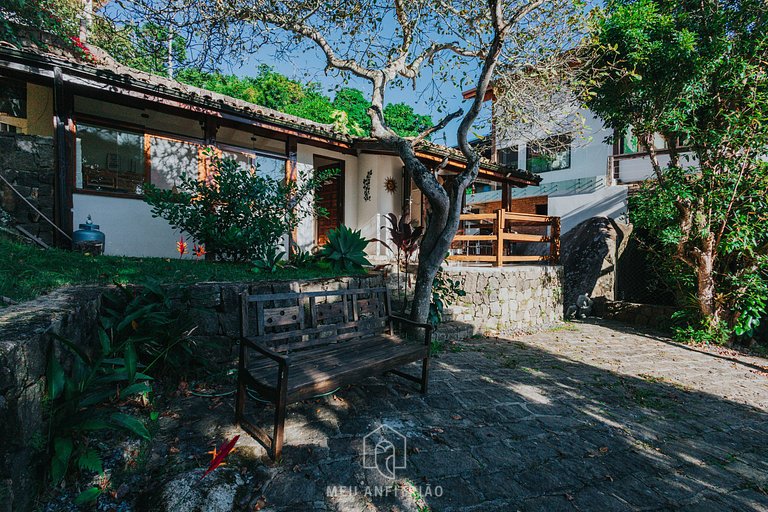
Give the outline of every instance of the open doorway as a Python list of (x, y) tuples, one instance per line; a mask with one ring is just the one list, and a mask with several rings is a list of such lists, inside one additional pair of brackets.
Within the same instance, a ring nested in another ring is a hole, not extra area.
[(319, 156), (314, 156), (313, 160), (313, 164), (316, 171), (332, 169), (338, 169), (339, 173), (332, 179), (322, 185), (317, 191), (317, 204), (328, 212), (327, 216), (318, 218), (316, 222), (315, 242), (317, 246), (323, 246), (327, 241), (327, 236), (329, 231), (338, 227), (344, 222), (344, 161), (331, 159)]

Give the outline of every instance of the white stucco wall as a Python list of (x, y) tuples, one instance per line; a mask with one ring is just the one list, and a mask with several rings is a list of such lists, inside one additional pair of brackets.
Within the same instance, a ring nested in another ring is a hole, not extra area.
[[(358, 196), (359, 200), (358, 217), (358, 228), (366, 238), (377, 238), (388, 241), (388, 231), (380, 228), (390, 225), (384, 216), (393, 212), (400, 216), (402, 212), (402, 203), (404, 182), (402, 161), (396, 156), (369, 154), (361, 154), (359, 158), (359, 171)], [(370, 255), (385, 257), (390, 253), (384, 246), (378, 243), (373, 243), (368, 246), (367, 251)], [(363, 193), (363, 182), (369, 170), (373, 170), (370, 182), (370, 201), (365, 201)], [(385, 187), (385, 180), (389, 177), (393, 178), (397, 185), (397, 190), (393, 193), (388, 192)]]
[[(603, 141), (612, 134), (612, 130), (605, 128), (601, 120), (597, 118), (589, 109), (582, 109), (578, 112), (584, 119), (584, 127), (581, 133), (575, 134), (571, 149), (571, 164), (569, 168), (561, 170), (544, 172), (540, 174), (544, 183), (587, 177), (605, 175), (607, 171), (608, 158), (613, 152), (612, 145)], [(518, 155), (518, 165), (520, 169), (526, 169), (526, 161), (527, 145), (526, 141), (515, 141), (519, 144)], [(508, 147), (512, 142), (507, 142), (499, 147)]]
[(600, 189), (592, 193), (560, 196), (549, 196), (548, 201), (548, 211), (549, 215), (561, 217), (561, 233), (565, 233), (583, 221), (593, 217), (603, 217), (616, 218), (627, 213), (627, 186), (616, 185)]
[[(653, 172), (649, 157), (645, 156), (639, 156), (635, 158), (617, 160), (619, 171), (619, 181), (625, 183), (641, 181), (652, 177)], [(698, 164), (696, 157), (691, 153), (684, 153), (680, 159), (680, 164), (682, 168), (688, 168)], [(670, 160), (669, 155), (663, 154), (658, 156), (659, 163), (663, 169), (667, 166)]]
[(73, 222), (76, 230), (80, 223), (85, 223), (87, 216), (90, 214), (94, 223), (100, 226), (100, 230), (106, 234), (105, 254), (112, 255), (146, 257), (179, 257), (175, 246), (180, 237), (180, 232), (173, 229), (164, 219), (152, 217), (149, 205), (139, 199), (121, 198), (81, 194), (73, 194)]

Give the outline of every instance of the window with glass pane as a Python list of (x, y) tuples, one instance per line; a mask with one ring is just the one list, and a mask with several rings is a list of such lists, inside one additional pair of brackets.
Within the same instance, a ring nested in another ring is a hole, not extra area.
[(18, 118), (27, 118), (27, 104), (26, 83), (19, 81), (3, 78), (0, 82), (0, 116), (6, 116)]
[(170, 189), (181, 184), (182, 176), (196, 177), (198, 173), (198, 145), (180, 141), (156, 137), (152, 137), (150, 141), (150, 151), (151, 183), (162, 189)]
[[(625, 132), (622, 138), (621, 145), (621, 154), (631, 154), (645, 152), (645, 148), (634, 133), (630, 126)], [(663, 150), (668, 149), (668, 144), (664, 137), (658, 133), (654, 133), (654, 146), (656, 150)]]
[(77, 127), (76, 160), (76, 185), (79, 189), (131, 194), (140, 194), (145, 178), (144, 136), (141, 134), (80, 123)]
[(570, 168), (571, 152), (571, 139), (570, 135), (559, 135), (532, 142), (527, 145), (526, 164), (527, 170), (536, 173), (559, 170)]
[(222, 151), (222, 158), (233, 158), (241, 169), (257, 169), (258, 173), (268, 176), (277, 181), (281, 181), (285, 179), (285, 159), (275, 158), (259, 154), (233, 151)]

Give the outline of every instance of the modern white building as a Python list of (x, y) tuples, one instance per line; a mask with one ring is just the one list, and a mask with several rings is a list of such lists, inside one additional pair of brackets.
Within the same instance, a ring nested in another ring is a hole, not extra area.
[[(543, 178), (538, 186), (511, 190), (509, 208), (520, 213), (544, 214), (561, 217), (561, 233), (565, 233), (583, 221), (593, 217), (604, 217), (626, 220), (628, 215), (628, 193), (641, 182), (651, 177), (653, 172), (650, 160), (631, 133), (617, 135), (588, 109), (580, 109), (570, 114), (580, 117), (583, 126), (574, 132), (555, 132), (534, 140), (503, 140), (504, 127), (494, 126), (495, 133), (488, 139), (493, 147), (487, 152), (488, 157), (503, 166), (535, 173)], [(492, 209), (503, 199), (501, 190), (487, 190), (467, 197), (467, 208), (480, 211)], [(664, 138), (657, 136), (656, 147), (662, 167), (670, 161)], [(680, 163), (685, 166), (693, 165), (696, 160), (683, 158)], [(465, 98), (473, 98), (473, 91), (466, 91)], [(487, 101), (494, 101), (490, 94)]]

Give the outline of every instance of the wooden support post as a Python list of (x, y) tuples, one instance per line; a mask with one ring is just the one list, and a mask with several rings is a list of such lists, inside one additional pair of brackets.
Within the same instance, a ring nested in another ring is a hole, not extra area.
[(504, 239), (503, 237), (505, 225), (505, 213), (504, 209), (497, 210), (496, 227), (496, 259), (495, 266), (499, 267), (503, 266), (504, 248)]
[[(285, 177), (286, 183), (296, 182), (298, 178), (297, 147), (298, 146), (296, 137), (289, 136), (286, 142), (287, 158), (285, 165)], [(298, 230), (296, 229), (289, 233), (288, 248), (287, 252), (290, 258), (295, 253), (298, 247), (297, 242)]]
[(512, 211), (511, 204), (511, 185), (506, 181), (501, 184), (502, 188), (502, 196), (501, 205), (502, 209), (508, 211)]
[(70, 175), (70, 167), (73, 141), (71, 139), (71, 115), (73, 108), (73, 97), (70, 90), (65, 85), (61, 68), (55, 66), (53, 90), (55, 163), (56, 171), (54, 185), (54, 222), (63, 232), (67, 233), (67, 237), (60, 236), (58, 232), (54, 232), (56, 243), (59, 247), (69, 247), (71, 239), (67, 239), (72, 232), (72, 218), (71, 207), (72, 193)]
[(559, 263), (560, 251), (560, 217), (551, 217), (550, 248), (550, 264), (555, 265)]
[(245, 372), (249, 363), (248, 359), (249, 355), (244, 338), (249, 335), (248, 318), (248, 294), (247, 291), (240, 293), (240, 332), (239, 355), (236, 402), (235, 407), (235, 424), (239, 425), (244, 418), (245, 401), (247, 392), (245, 377)]

